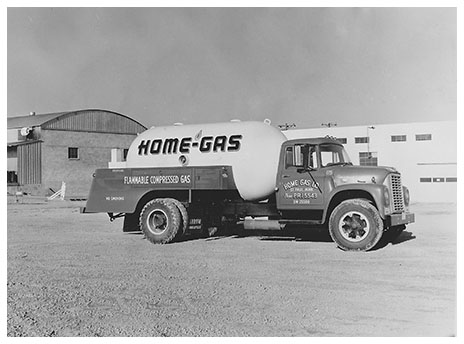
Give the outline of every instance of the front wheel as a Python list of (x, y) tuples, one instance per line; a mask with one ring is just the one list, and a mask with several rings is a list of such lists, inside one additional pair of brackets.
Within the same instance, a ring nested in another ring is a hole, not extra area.
[(166, 199), (153, 199), (144, 206), (140, 214), (139, 221), (140, 227), (146, 238), (151, 242), (155, 244), (165, 244), (171, 242), (175, 237), (181, 225), (181, 216), (178, 208), (174, 203)]
[(336, 244), (342, 249), (348, 251), (366, 251), (372, 248), (378, 243), (382, 236), (383, 232), (383, 222), (376, 208), (368, 201), (364, 199), (354, 199), (344, 201), (337, 206), (333, 211), (329, 220), (329, 231), (330, 235)]

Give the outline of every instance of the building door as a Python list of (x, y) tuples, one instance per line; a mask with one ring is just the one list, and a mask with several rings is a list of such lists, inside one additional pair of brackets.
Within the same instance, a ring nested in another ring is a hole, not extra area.
[(17, 171), (18, 169), (17, 148), (16, 146), (8, 146), (7, 149), (7, 185), (17, 185), (18, 181)]
[(42, 167), (41, 160), (41, 142), (35, 142), (20, 144), (17, 146), (18, 174), (18, 182), (20, 185), (37, 184), (41, 184)]

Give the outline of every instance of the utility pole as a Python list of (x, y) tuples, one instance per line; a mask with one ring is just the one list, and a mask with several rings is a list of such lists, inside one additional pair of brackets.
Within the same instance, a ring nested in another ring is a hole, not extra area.
[(322, 123), (321, 126), (323, 126), (328, 127), (328, 128), (337, 126), (337, 123), (331, 122), (327, 122), (329, 123)]
[(289, 129), (290, 128), (296, 128), (296, 124), (294, 123), (290, 124), (286, 123), (284, 124), (278, 125), (279, 129), (281, 129), (281, 131), (284, 131)]
[(366, 130), (367, 136), (367, 151), (369, 160), (371, 158), (370, 151), (370, 144), (369, 129), (375, 129), (375, 127), (373, 126), (368, 126)]

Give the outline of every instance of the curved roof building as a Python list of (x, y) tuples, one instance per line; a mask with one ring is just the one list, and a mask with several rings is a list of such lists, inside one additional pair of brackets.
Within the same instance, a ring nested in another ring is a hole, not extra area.
[(146, 130), (146, 127), (137, 121), (125, 115), (111, 111), (96, 109), (85, 109), (81, 110), (42, 114), (32, 113), (26, 116), (12, 117), (7, 117), (7, 127), (8, 189), (12, 192), (21, 191), (26, 193), (46, 196), (61, 188), (62, 182), (66, 182), (66, 191), (67, 197), (86, 198), (90, 186), (92, 173), (98, 168), (107, 167), (111, 157), (112, 151), (119, 151), (122, 159), (136, 135)]

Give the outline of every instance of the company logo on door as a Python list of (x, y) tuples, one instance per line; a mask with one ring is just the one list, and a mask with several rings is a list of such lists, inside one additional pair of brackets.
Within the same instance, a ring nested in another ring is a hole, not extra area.
[[(295, 180), (287, 182), (283, 185), (285, 190), (298, 191), (312, 191), (317, 188), (317, 184), (313, 181), (308, 179), (295, 179)], [(297, 188), (299, 189), (294, 189)]]
[(293, 200), (293, 204), (310, 204), (312, 200), (318, 199), (317, 185), (314, 181), (307, 179), (295, 179), (295, 180), (284, 183), (283, 187), (285, 188), (284, 198), (288, 200)]

